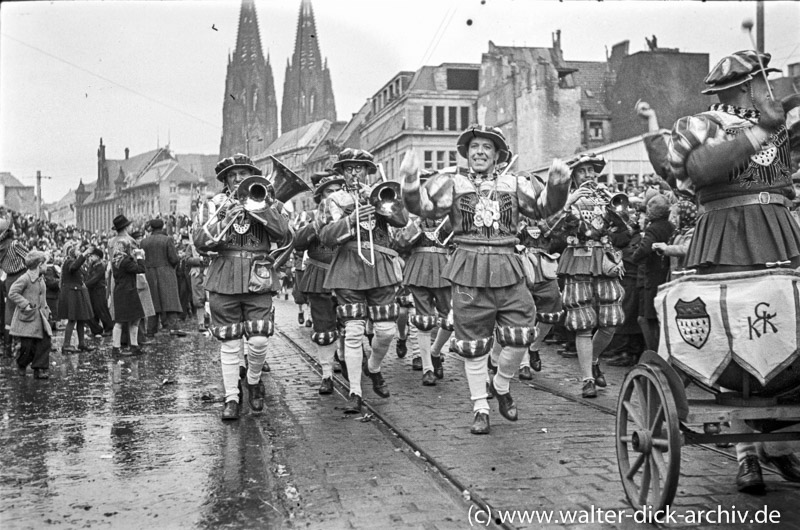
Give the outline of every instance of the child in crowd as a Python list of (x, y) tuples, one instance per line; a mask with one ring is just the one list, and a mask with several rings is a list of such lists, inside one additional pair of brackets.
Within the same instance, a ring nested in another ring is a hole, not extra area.
[(42, 251), (32, 250), (27, 255), (24, 261), (27, 271), (14, 282), (9, 291), (8, 298), (14, 302), (16, 308), (12, 320), (10, 331), (11, 336), (17, 338), (20, 344), (16, 361), (20, 374), (24, 376), (28, 365), (32, 366), (35, 379), (49, 379), (48, 371), (50, 355), (52, 330), (49, 321), (50, 310), (47, 303), (45, 282), (42, 276), (46, 268), (46, 256)]

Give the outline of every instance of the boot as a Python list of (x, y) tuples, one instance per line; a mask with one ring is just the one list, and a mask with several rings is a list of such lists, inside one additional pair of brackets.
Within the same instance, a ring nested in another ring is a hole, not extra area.
[(539, 352), (538, 350), (530, 350), (529, 354), (530, 358), (530, 362), (529, 363), (532, 370), (536, 372), (540, 372), (542, 368), (542, 364)]
[(607, 385), (604, 375), (601, 371), (599, 366), (599, 362), (592, 364), (592, 374), (595, 380), (595, 385), (601, 388), (605, 388)]
[(431, 360), (434, 368), (434, 374), (437, 379), (443, 379), (443, 360), (441, 356), (431, 356)]
[[(396, 345), (396, 353), (398, 358), (403, 358), (407, 355), (407, 350), (406, 339), (398, 339)], [(370, 343), (371, 345), (371, 340)]]

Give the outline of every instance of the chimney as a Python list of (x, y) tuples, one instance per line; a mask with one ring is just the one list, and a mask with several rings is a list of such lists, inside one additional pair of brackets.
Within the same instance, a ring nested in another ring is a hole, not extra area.
[(124, 150), (125, 156), (125, 160), (128, 160), (129, 158), (129, 148), (126, 147)]

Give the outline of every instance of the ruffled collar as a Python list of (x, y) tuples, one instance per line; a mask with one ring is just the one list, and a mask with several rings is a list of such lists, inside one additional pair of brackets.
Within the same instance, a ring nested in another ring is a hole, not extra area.
[(755, 109), (744, 108), (722, 103), (714, 103), (709, 108), (710, 111), (714, 111), (721, 112), (737, 116), (743, 119), (752, 120), (757, 120), (761, 113)]

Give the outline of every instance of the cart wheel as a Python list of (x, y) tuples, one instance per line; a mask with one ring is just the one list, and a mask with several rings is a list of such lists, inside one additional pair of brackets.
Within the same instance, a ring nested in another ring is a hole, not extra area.
[(661, 510), (671, 503), (676, 493), (680, 470), (680, 451), (682, 443), (674, 398), (666, 378), (659, 367), (641, 364), (633, 368), (624, 379), (617, 406), (616, 425), (616, 444), (618, 465), (623, 486), (630, 504), (636, 509), (647, 506), (654, 510)]

